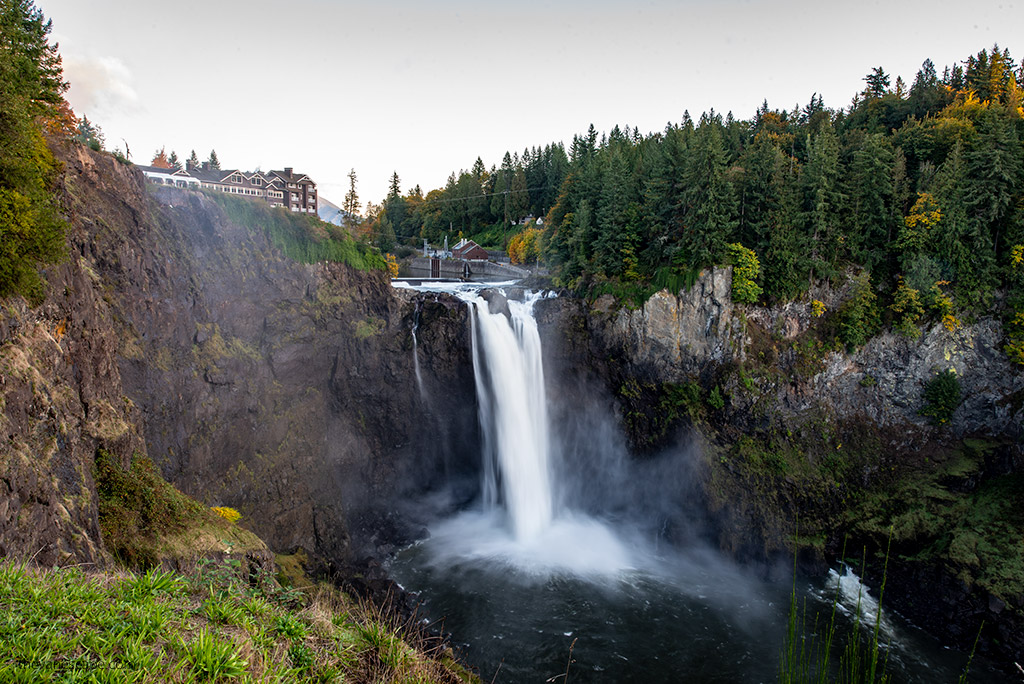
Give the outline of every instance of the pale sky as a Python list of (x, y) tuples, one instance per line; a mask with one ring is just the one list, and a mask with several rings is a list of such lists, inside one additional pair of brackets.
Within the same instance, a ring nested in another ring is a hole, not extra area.
[(202, 160), (215, 148), (223, 168), (271, 170), (290, 166), (313, 177), (325, 198), (340, 204), (346, 191), (349, 168), (356, 168), (361, 202), (383, 200), (392, 171), (399, 173), (403, 193), (418, 183), (424, 191), (443, 186), (450, 172), (469, 168), (479, 155), (488, 167), (500, 163), (503, 153), (570, 139), (593, 123), (600, 133), (627, 124), (645, 134), (712, 108), (748, 120), (765, 98), (771, 107), (790, 109), (820, 92), (828, 108), (846, 107), (874, 66), (910, 83), (926, 57), (940, 70), (998, 42), (1019, 62), (1024, 46), (1014, 43), (1024, 28), (1024, 0), (829, 3), (825, 1), (695, 0), (436, 1), (388, 0), (362, 3), (332, 0), (38, 0), (36, 4), (53, 23), (52, 39), (59, 41), (73, 109), (103, 127), (109, 148), (129, 146), (134, 162), (147, 164), (161, 146), (185, 159), (193, 148)]

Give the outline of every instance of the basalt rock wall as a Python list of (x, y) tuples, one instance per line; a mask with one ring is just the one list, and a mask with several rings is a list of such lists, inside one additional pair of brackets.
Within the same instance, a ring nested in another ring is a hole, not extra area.
[[(33, 545), (46, 548), (44, 562), (61, 553), (86, 561), (103, 556), (97, 525), (92, 463), (97, 447), (109, 450), (126, 465), (134, 454), (148, 454), (176, 486), (206, 504), (237, 507), (247, 525), (281, 553), (302, 547), (330, 566), (343, 568), (417, 537), (428, 512), (412, 502), (433, 489), (460, 490), (456, 483), (473, 476), (479, 440), (465, 306), (454, 300), (393, 291), (385, 273), (359, 271), (339, 263), (299, 264), (283, 257), (260, 226), (238, 225), (202, 192), (147, 186), (138, 170), (77, 146), (59, 151), (65, 165), (64, 200), (70, 214), (69, 259), (46, 273), (50, 292), (41, 308), (10, 303), (0, 323), (3, 342), (5, 466), (0, 488), (0, 543), (25, 556)], [(423, 392), (415, 382), (412, 327), (417, 325)]]

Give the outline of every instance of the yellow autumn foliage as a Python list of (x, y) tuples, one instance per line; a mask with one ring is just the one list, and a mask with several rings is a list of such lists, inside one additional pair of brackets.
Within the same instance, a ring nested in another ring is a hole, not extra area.
[(399, 273), (399, 265), (395, 256), (395, 255), (389, 253), (385, 255), (385, 262), (391, 277), (396, 278)]
[(241, 514), (236, 509), (228, 507), (211, 507), (211, 510), (231, 523), (236, 523), (241, 518)]

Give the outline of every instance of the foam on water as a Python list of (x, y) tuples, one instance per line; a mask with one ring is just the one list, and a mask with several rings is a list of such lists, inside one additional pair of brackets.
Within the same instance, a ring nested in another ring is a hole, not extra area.
[(541, 576), (568, 574), (594, 578), (603, 577), (610, 578), (634, 570), (637, 565), (638, 554), (624, 545), (608, 527), (595, 519), (567, 514), (556, 518), (536, 534), (523, 538), (517, 537), (501, 510), (466, 512), (439, 524), (433, 529), (429, 545), (432, 563), (438, 567), (457, 566), (464, 563), (487, 566), (505, 566), (524, 576)]

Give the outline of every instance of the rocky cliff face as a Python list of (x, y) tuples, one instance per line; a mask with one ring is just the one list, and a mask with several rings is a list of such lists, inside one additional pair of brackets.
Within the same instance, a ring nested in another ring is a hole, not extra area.
[[(70, 231), (68, 259), (45, 273), (50, 292), (44, 305), (30, 309), (21, 299), (6, 301), (0, 315), (0, 435), (0, 556), (30, 557), (47, 566), (71, 561), (103, 565), (109, 561), (100, 537), (93, 465), (96, 452), (102, 447), (126, 467), (133, 453), (143, 448), (137, 411), (123, 390), (117, 359), (116, 312), (97, 273), (88, 230), (96, 223), (75, 217)], [(136, 190), (128, 200), (141, 198)]]
[[(829, 311), (836, 311), (848, 294), (845, 288), (812, 290), (804, 300), (770, 308), (733, 305), (731, 298), (731, 268), (717, 268), (706, 271), (691, 290), (674, 296), (664, 290), (656, 294), (640, 309), (609, 310), (610, 300), (598, 301), (592, 325), (602, 347), (614, 356), (626, 359), (633, 368), (654, 374), (663, 381), (680, 382), (741, 364), (769, 366), (781, 373), (753, 378), (754, 388), (730, 393), (736, 417), (749, 413), (756, 400), (770, 405), (774, 414), (792, 422), (811, 412), (839, 417), (863, 417), (878, 427), (936, 438), (976, 433), (1007, 436), (1016, 440), (1023, 435), (1020, 395), (1024, 390), (1024, 377), (1000, 350), (1003, 329), (997, 321), (986, 319), (949, 331), (937, 322), (927, 327), (917, 341), (889, 332), (881, 333), (852, 354), (830, 349), (809, 360), (799, 347), (813, 342), (809, 334), (819, 322), (811, 312), (811, 300), (823, 301)], [(923, 386), (941, 370), (953, 369), (962, 386), (963, 400), (952, 417), (951, 430), (930, 430), (927, 419), (921, 415)]]
[[(103, 447), (126, 463), (134, 453), (148, 453), (175, 485), (205, 504), (237, 507), (248, 525), (282, 553), (302, 547), (330, 565), (344, 566), (416, 537), (423, 512), (409, 498), (473, 470), (478, 439), (465, 307), (432, 297), (396, 297), (383, 273), (359, 272), (340, 264), (302, 265), (283, 258), (258, 226), (241, 226), (229, 220), (215, 203), (199, 193), (147, 188), (140, 174), (110, 158), (73, 147), (64, 151), (66, 198), (71, 215), (70, 260), (47, 274), (51, 292), (44, 307), (6, 311), (0, 323), (3, 352), (5, 467), (0, 486), (0, 542), (21, 555), (44, 546), (43, 562), (64, 553), (86, 561), (102, 556), (91, 471), (96, 448)], [(431, 401), (424, 401), (414, 383), (412, 325), (420, 325), (421, 375)]]
[[(888, 536), (893, 541), (886, 600), (926, 627), (967, 649), (985, 620), (981, 649), (1005, 661), (1023, 654), (1024, 606), (1019, 565), (1024, 554), (996, 529), (1005, 522), (1019, 531), (1022, 521), (1012, 512), (1024, 505), (1019, 485), (1024, 464), (1024, 376), (1000, 350), (1002, 332), (999, 322), (987, 318), (951, 331), (937, 324), (926, 327), (916, 341), (885, 331), (851, 354), (834, 345), (835, 315), (849, 296), (849, 287), (816, 288), (804, 300), (770, 308), (733, 304), (729, 269), (714, 269), (704, 273), (689, 292), (656, 294), (640, 309), (615, 308), (609, 297), (589, 305), (572, 299), (546, 300), (540, 315), (560, 365), (585, 368), (616, 396), (624, 426), (661, 440), (639, 445), (654, 457), (682, 433), (694, 433), (703, 448), (697, 475), (713, 538), (722, 549), (740, 557), (764, 559), (796, 553), (809, 569), (840, 554), (846, 536), (883, 554)], [(962, 388), (962, 399), (948, 425), (936, 426), (922, 415), (924, 386), (940, 372), (953, 369)], [(973, 506), (1000, 506), (1003, 513), (961, 524)], [(1007, 548), (984, 557), (959, 553), (962, 543), (980, 553), (981, 544)], [(811, 301), (817, 299), (830, 313), (814, 317)], [(801, 540), (794, 550), (798, 518)]]

